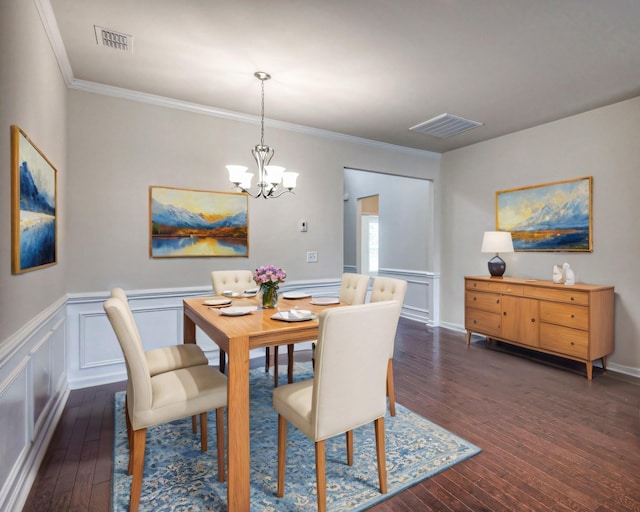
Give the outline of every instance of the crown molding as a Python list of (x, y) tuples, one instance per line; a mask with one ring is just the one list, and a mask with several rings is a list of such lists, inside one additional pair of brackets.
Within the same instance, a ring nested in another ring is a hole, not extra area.
[[(70, 89), (93, 93), (148, 104), (231, 120), (253, 124), (260, 124), (261, 117), (222, 109), (209, 106), (123, 88), (82, 80), (73, 79), (68, 85)], [(439, 159), (442, 154), (434, 152), (390, 144), (321, 129), (264, 118), (265, 126), (340, 141), (377, 147), (381, 149), (395, 151)]]

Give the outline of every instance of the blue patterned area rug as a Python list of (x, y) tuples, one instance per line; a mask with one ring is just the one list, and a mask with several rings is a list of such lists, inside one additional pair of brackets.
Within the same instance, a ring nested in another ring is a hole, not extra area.
[[(354, 466), (347, 466), (344, 435), (326, 441), (327, 489), (327, 506), (330, 511), (356, 511), (363, 510), (439, 472), (480, 452), (479, 448), (398, 404), (395, 417), (385, 416), (385, 429), (388, 494), (379, 494), (373, 423), (354, 431)], [(215, 414), (209, 413), (209, 452), (201, 453), (199, 445), (200, 436), (191, 432), (191, 418), (173, 422), (148, 429), (143, 483), (140, 511), (226, 511), (227, 485), (216, 480), (218, 474), (215, 437)], [(259, 368), (251, 371), (250, 379), (251, 401), (251, 510), (262, 512), (307, 511), (317, 508), (314, 443), (289, 424), (284, 498), (277, 498), (277, 415), (272, 406), (273, 376)], [(115, 396), (115, 429), (114, 468), (112, 482), (112, 511), (127, 511), (131, 478), (127, 475), (128, 453), (124, 407), (124, 392)], [(294, 374), (296, 381), (312, 377), (311, 364), (296, 363)], [(280, 374), (283, 384), (286, 377), (286, 366), (281, 366)]]

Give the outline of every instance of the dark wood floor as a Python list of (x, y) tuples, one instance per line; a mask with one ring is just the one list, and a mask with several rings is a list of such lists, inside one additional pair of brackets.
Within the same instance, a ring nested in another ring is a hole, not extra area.
[[(584, 366), (557, 360), (536, 361), (536, 356), (478, 338), (467, 348), (463, 335), (446, 329), (428, 328), (420, 323), (401, 320), (394, 357), (396, 396), (398, 402), (482, 448), (482, 453), (414, 486), (371, 509), (376, 512), (403, 511), (589, 511), (593, 512), (640, 511), (640, 382), (636, 379), (595, 370), (591, 383), (585, 377)], [(113, 426), (113, 393), (124, 388), (124, 383), (73, 391), (43, 462), (24, 510), (37, 512), (77, 510), (109, 511)]]

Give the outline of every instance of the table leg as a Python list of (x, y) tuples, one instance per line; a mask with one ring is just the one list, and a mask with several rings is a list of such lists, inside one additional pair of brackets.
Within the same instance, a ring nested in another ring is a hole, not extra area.
[(193, 320), (185, 314), (183, 317), (183, 343), (196, 343), (196, 326)]
[(232, 512), (248, 512), (250, 508), (250, 446), (249, 423), (249, 340), (247, 336), (232, 339), (229, 343), (228, 356), (228, 418), (227, 425), (228, 447), (228, 476), (227, 511)]

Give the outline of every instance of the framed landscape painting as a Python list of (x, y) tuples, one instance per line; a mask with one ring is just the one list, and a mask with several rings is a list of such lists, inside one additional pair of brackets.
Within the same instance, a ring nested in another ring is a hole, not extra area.
[(496, 230), (511, 232), (515, 251), (547, 251), (592, 252), (592, 177), (584, 177), (573, 180), (562, 181), (540, 185), (496, 192)]
[(150, 256), (154, 258), (235, 256), (248, 257), (249, 253), (248, 232), (248, 196), (244, 193), (202, 191), (152, 186), (149, 193), (150, 223)]
[(57, 260), (56, 176), (58, 172), (45, 156), (18, 126), (12, 125), (11, 130), (11, 180), (12, 188), (11, 197), (12, 225), (11, 229), (12, 247), (12, 274), (19, 274), (55, 265)]

